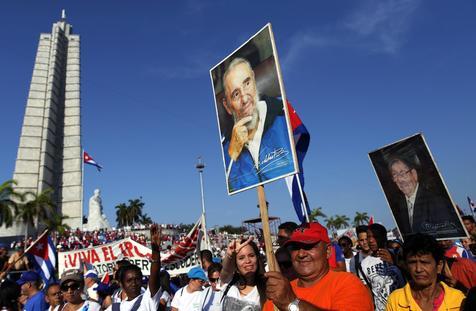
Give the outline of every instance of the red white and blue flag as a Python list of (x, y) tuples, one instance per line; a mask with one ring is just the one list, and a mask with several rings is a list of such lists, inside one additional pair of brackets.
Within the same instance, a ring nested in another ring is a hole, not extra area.
[(96, 167), (98, 171), (101, 171), (102, 167), (102, 166), (97, 163), (87, 152), (83, 151), (83, 160), (85, 164), (87, 164), (92, 165)]
[(27, 249), (26, 253), (32, 260), (35, 269), (40, 275), (45, 283), (45, 284), (49, 284), (56, 281), (55, 275), (55, 271), (57, 255), (55, 247), (52, 240), (47, 234), (43, 234), (38, 240)]
[[(292, 176), (286, 177), (286, 181), (296, 213), (301, 223), (307, 222), (304, 211), (306, 210), (308, 216), (310, 213), (310, 209), (304, 190), (303, 161), (308, 149), (310, 141), (310, 135), (303, 123), (290, 103), (287, 101), (288, 110), (295, 143), (295, 147), (299, 169), (299, 173)], [(297, 178), (299, 178), (304, 199), (304, 203), (299, 190)]]

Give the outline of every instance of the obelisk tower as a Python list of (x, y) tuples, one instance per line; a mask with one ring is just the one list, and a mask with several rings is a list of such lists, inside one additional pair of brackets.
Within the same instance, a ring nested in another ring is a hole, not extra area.
[[(82, 227), (82, 162), (80, 102), (80, 39), (79, 35), (72, 34), (72, 26), (67, 23), (64, 9), (60, 20), (53, 24), (51, 33), (41, 33), (37, 50), (21, 133), (13, 179), (19, 182), (15, 189), (20, 192), (31, 191), (38, 193), (49, 188), (53, 189), (54, 193), (53, 198), (58, 207), (58, 212), (69, 217), (64, 221), (73, 228)], [(22, 235), (25, 231), (23, 225), (16, 223), (13, 227), (6, 229), (2, 228), (1, 236)]]

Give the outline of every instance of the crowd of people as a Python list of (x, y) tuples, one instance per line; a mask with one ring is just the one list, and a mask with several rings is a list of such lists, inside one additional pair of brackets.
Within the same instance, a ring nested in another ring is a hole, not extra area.
[[(459, 241), (451, 240), (437, 241), (429, 235), (418, 233), (407, 237), (404, 243), (398, 240), (387, 240), (387, 229), (382, 225), (377, 223), (355, 227), (355, 236), (331, 237), (325, 227), (316, 222), (299, 225), (292, 222), (285, 222), (280, 225), (276, 240), (273, 262), (267, 261), (258, 241), (252, 236), (231, 240), (221, 254), (207, 250), (200, 250), (200, 265), (190, 269), (186, 275), (172, 277), (161, 265), (160, 255), (163, 247), (160, 226), (153, 224), (150, 228), (150, 239), (146, 240), (152, 249), (150, 275), (145, 278), (140, 268), (124, 258), (116, 261), (111, 281), (106, 281), (93, 269), (86, 271), (69, 268), (57, 277), (59, 281), (46, 284), (38, 272), (25, 266), (26, 270), (16, 280), (5, 273), (0, 274), (0, 310), (155, 310), (187, 311), (204, 310), (445, 310), (475, 310), (476, 263), (471, 252), (472, 244), (467, 251)], [(4, 268), (25, 258), (22, 254), (14, 253), (9, 256), (5, 245), (0, 245), (0, 263)], [(119, 235), (103, 234), (109, 238), (101, 239), (101, 233), (85, 234), (75, 231), (73, 236), (81, 240), (97, 239), (104, 242), (117, 239)], [(476, 226), (473, 218), (465, 216), (464, 223), (472, 238), (476, 237)], [(62, 236), (57, 243), (64, 243)], [(279, 269), (269, 269), (276, 265)]]

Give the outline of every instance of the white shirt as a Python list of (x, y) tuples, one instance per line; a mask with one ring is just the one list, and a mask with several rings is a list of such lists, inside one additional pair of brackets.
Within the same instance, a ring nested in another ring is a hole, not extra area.
[(258, 125), (255, 133), (252, 140), (248, 141), (245, 145), (249, 151), (253, 159), (255, 165), (258, 170), (259, 166), (259, 153), (262, 135), (263, 134), (264, 126), (267, 110), (266, 101), (260, 101), (257, 103), (257, 107), (259, 118)]
[[(156, 311), (158, 308), (162, 291), (160, 288), (152, 298), (149, 288), (142, 294), (141, 294), (132, 300), (122, 300), (120, 303), (120, 311), (130, 311), (139, 297), (143, 297), (141, 301), (140, 305), (137, 311)], [(112, 305), (105, 310), (108, 311), (112, 311)]]
[(188, 285), (176, 291), (171, 304), (171, 307), (175, 308), (180, 311), (197, 311), (201, 310), (202, 296), (202, 291), (195, 291), (191, 293), (187, 290)]
[[(91, 301), (86, 300), (82, 306), (77, 310), (75, 311), (99, 311), (101, 310), (101, 306), (98, 303)], [(67, 303), (63, 306), (62, 310), (69, 304)]]
[(254, 304), (259, 306), (260, 304), (260, 296), (258, 291), (257, 286), (254, 286), (253, 290), (247, 294), (243, 296), (241, 294), (237, 286), (233, 285), (234, 286), (231, 286), (227, 294), (227, 296), (231, 297), (248, 302), (250, 302)]
[(203, 306), (201, 310), (206, 311), (222, 311), (221, 300), (223, 293), (223, 291), (214, 291), (212, 287), (208, 287), (208, 288), (202, 291), (202, 298), (201, 296), (202, 306)]
[(171, 296), (168, 292), (164, 290), (159, 300), (159, 301), (164, 299), (167, 310), (169, 310), (171, 306), (172, 297)]

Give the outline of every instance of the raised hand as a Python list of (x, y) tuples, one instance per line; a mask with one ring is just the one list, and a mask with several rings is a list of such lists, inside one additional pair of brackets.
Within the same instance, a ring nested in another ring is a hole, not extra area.
[(159, 249), (160, 251), (161, 239), (161, 226), (160, 228), (158, 224), (155, 223), (150, 226), (150, 231), (151, 243), (153, 250), (154, 248), (154, 247)]
[(252, 116), (249, 116), (242, 119), (235, 123), (233, 127), (230, 143), (228, 150), (229, 155), (235, 162), (240, 155), (243, 148), (244, 144), (248, 142), (248, 130), (246, 124), (252, 120)]
[(253, 237), (251, 235), (247, 240), (242, 243), (240, 243), (240, 241), (235, 239), (229, 243), (226, 254), (230, 257), (240, 252), (241, 249), (247, 245), (252, 241), (253, 241)]

